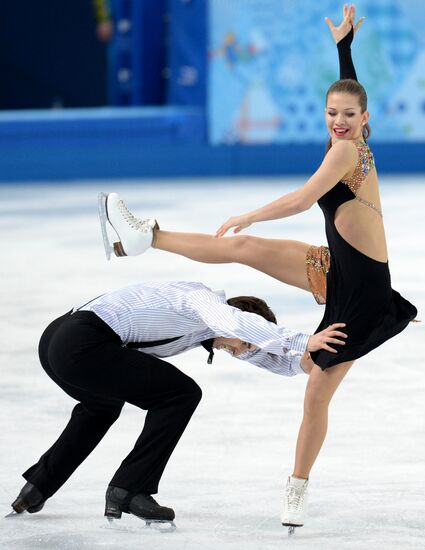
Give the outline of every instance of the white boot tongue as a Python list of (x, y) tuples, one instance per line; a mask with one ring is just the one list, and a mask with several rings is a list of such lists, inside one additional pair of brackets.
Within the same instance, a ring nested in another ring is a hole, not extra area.
[(308, 483), (308, 480), (304, 479), (296, 478), (292, 476), (290, 478), (290, 485), (293, 487), (298, 488), (302, 488), (304, 485)]

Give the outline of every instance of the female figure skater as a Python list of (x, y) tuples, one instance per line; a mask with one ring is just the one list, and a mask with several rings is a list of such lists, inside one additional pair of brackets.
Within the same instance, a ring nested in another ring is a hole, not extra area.
[[(348, 337), (344, 345), (336, 345), (337, 353), (321, 350), (311, 353), (313, 363), (305, 395), (303, 419), (298, 436), (293, 474), (289, 477), (285, 492), (282, 524), (293, 528), (304, 524), (308, 479), (327, 432), (328, 406), (335, 391), (355, 361), (404, 329), (416, 315), (416, 308), (391, 288), (386, 244), (377, 177), (373, 156), (365, 140), (369, 135), (367, 97), (364, 89), (357, 81), (350, 50), (352, 39), (362, 20), (353, 28), (355, 15), (354, 6), (344, 6), (342, 23), (337, 28), (327, 19), (338, 48), (341, 79), (329, 88), (326, 98), (326, 123), (330, 138), (326, 155), (320, 167), (304, 186), (257, 210), (231, 218), (220, 227), (215, 238), (206, 235), (164, 232), (152, 221), (140, 221), (133, 217), (122, 202), (119, 206), (122, 222), (116, 229), (121, 241), (114, 246), (116, 255), (130, 255), (140, 253), (149, 245), (207, 263), (237, 262), (251, 266), (281, 281), (312, 292), (318, 303), (327, 303), (318, 331), (335, 322), (345, 322)], [(295, 241), (263, 239), (247, 236), (222, 238), (231, 227), (237, 233), (255, 222), (284, 218), (307, 210), (317, 201), (324, 214), (329, 247), (317, 247)], [(134, 231), (125, 231), (125, 224)]]

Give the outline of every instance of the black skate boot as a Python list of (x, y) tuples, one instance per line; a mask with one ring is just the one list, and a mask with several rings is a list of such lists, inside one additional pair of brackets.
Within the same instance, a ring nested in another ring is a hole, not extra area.
[(162, 506), (160, 506), (150, 494), (142, 493), (133, 496), (127, 491), (121, 488), (109, 486), (106, 493), (105, 515), (111, 523), (115, 519), (120, 519), (123, 512), (132, 514), (144, 520), (147, 526), (151, 526), (151, 524), (169, 524), (170, 530), (174, 530), (175, 526), (173, 522), (175, 514), (173, 509)]
[(18, 514), (20, 514), (26, 511), (30, 513), (35, 513), (41, 510), (45, 504), (45, 500), (41, 492), (34, 485), (29, 482), (27, 482), (23, 487), (15, 501), (11, 505), (14, 511)]

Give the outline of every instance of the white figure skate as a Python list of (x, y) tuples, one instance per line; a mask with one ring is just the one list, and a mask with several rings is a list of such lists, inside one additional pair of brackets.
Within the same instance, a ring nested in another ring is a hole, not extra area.
[[(99, 216), (101, 225), (103, 239), (107, 260), (110, 259), (112, 252), (118, 257), (139, 255), (146, 251), (152, 244), (155, 229), (159, 228), (155, 219), (150, 219), (142, 220), (135, 217), (128, 209), (117, 193), (104, 194), (106, 193), (100, 193), (98, 199)], [(111, 232), (115, 237), (110, 237)]]
[(308, 495), (307, 490), (308, 484), (308, 480), (295, 478), (289, 475), (285, 490), (282, 518), (282, 525), (288, 527), (288, 535), (290, 536), (295, 533), (295, 528), (304, 526), (305, 517), (307, 510), (307, 503)]

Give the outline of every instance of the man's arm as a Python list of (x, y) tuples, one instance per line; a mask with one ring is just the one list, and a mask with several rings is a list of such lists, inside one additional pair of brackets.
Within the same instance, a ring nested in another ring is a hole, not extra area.
[(253, 352), (248, 352), (240, 355), (235, 359), (243, 360), (263, 369), (267, 370), (272, 373), (289, 377), (306, 373), (301, 366), (301, 359), (303, 356), (301, 353), (289, 352), (284, 355), (276, 355), (268, 353), (259, 349)]
[(218, 335), (229, 338), (236, 338), (255, 345), (265, 351), (277, 355), (285, 355), (291, 351), (302, 355), (306, 349), (310, 335), (280, 326), (266, 320), (261, 316), (254, 313), (245, 312), (221, 302), (218, 296), (208, 289), (204, 288), (190, 292), (186, 295), (184, 311), (193, 319), (201, 321)]
[[(229, 338), (237, 338), (245, 342), (256, 345), (261, 351), (280, 356), (285, 356), (290, 366), (294, 356), (301, 356), (307, 351), (316, 351), (323, 349), (337, 354), (337, 350), (331, 346), (334, 344), (345, 345), (345, 341), (340, 338), (346, 338), (346, 334), (339, 330), (346, 325), (342, 323), (335, 323), (320, 332), (310, 335), (280, 326), (266, 320), (260, 315), (240, 310), (222, 302), (216, 294), (206, 287), (186, 293), (183, 306), (183, 313), (195, 321), (200, 321), (210, 328), (218, 336)], [(297, 367), (297, 372), (301, 372)], [(281, 359), (285, 364), (285, 360)]]

